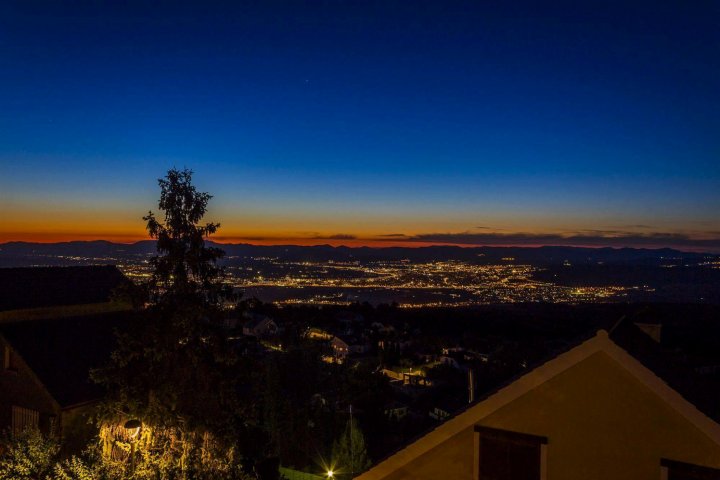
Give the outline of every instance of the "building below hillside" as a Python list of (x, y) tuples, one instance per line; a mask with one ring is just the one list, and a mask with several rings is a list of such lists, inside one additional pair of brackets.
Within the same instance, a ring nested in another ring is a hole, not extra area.
[(72, 449), (72, 441), (82, 442), (89, 433), (88, 417), (94, 404), (102, 397), (102, 389), (90, 379), (90, 370), (101, 366), (107, 362), (116, 344), (114, 331), (129, 321), (131, 313), (126, 307), (121, 308), (116, 305), (109, 308), (112, 291), (127, 280), (115, 267), (60, 267), (56, 268), (0, 269), (0, 282), (7, 287), (14, 277), (19, 282), (15, 287), (0, 291), (0, 304), (6, 309), (0, 313), (0, 429), (17, 433), (28, 427), (39, 428), (43, 433), (61, 436), (69, 440), (65, 445)]

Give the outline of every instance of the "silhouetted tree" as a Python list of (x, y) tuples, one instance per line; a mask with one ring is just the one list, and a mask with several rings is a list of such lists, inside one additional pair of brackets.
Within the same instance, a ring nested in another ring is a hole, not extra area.
[[(221, 324), (229, 306), (235, 299), (230, 288), (224, 282), (224, 272), (216, 263), (223, 255), (223, 250), (205, 245), (205, 239), (220, 227), (217, 223), (201, 223), (211, 196), (196, 190), (192, 183), (192, 171), (172, 169), (159, 182), (161, 191), (159, 207), (165, 214), (162, 223), (151, 211), (145, 218), (149, 235), (157, 240), (158, 255), (151, 260), (153, 271), (150, 281), (139, 289), (143, 299), (148, 300), (150, 304), (138, 314), (134, 326), (119, 335), (117, 348), (108, 367), (94, 372), (94, 378), (108, 387), (109, 395), (103, 414), (104, 422), (131, 417), (137, 418), (160, 431), (170, 432), (169, 446), (179, 437), (187, 442), (178, 459), (182, 469), (192, 468), (187, 459), (206, 458), (207, 440), (203, 446), (197, 443), (208, 433), (212, 435), (212, 444), (224, 455), (229, 452), (246, 430), (244, 417), (249, 406), (241, 388), (250, 374), (249, 360), (235, 354), (222, 331)], [(233, 459), (240, 460), (236, 451)], [(153, 439), (156, 444), (165, 440)]]
[(216, 232), (220, 228), (220, 223), (200, 223), (206, 212), (211, 195), (198, 191), (192, 183), (192, 172), (186, 169), (181, 171), (173, 169), (168, 172), (166, 177), (158, 180), (161, 190), (159, 207), (164, 213), (164, 222), (160, 222), (151, 210), (143, 219), (147, 222), (148, 235), (157, 240), (157, 250), (160, 254), (152, 258), (153, 274), (148, 285), (152, 300), (157, 303), (168, 302), (185, 302), (189, 300), (210, 307), (215, 307), (220, 301), (232, 299), (231, 290), (221, 282), (225, 274), (216, 262), (225, 255), (222, 249), (205, 246), (205, 239)]

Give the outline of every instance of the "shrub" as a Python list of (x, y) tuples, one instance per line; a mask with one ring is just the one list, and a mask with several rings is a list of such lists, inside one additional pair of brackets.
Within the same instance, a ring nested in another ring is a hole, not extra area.
[(36, 429), (27, 429), (19, 434), (12, 437), (8, 432), (3, 437), (2, 443), (4, 447), (0, 459), (0, 480), (39, 480), (44, 478), (50, 473), (59, 449), (57, 442), (50, 438), (46, 438)]

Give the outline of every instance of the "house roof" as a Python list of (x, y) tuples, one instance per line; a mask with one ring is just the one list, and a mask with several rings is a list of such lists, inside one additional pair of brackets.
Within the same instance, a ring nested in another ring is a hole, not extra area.
[(609, 330), (609, 335), (613, 342), (631, 355), (638, 361), (705, 414), (717, 422), (720, 422), (720, 382), (714, 379), (698, 375), (683, 362), (685, 354), (672, 349), (665, 348), (637, 326), (630, 318), (623, 318)]
[(255, 314), (257, 315), (253, 315), (252, 319), (245, 323), (243, 327), (252, 329), (257, 327), (267, 322), (271, 322), (273, 320), (269, 317), (264, 315), (259, 315)]
[(610, 356), (710, 438), (720, 445), (720, 426), (717, 422), (718, 414), (715, 404), (720, 396), (718, 384), (703, 383), (698, 387), (696, 376), (671, 362), (662, 353), (658, 345), (630, 321), (621, 318), (609, 331), (602, 329), (569, 345), (562, 351), (535, 368), (494, 390), (459, 412), (444, 423), (416, 439), (408, 445), (392, 454), (368, 471), (356, 478), (363, 480), (382, 478), (476, 423), (478, 418), (483, 418), (594, 354), (601, 351)]
[(334, 339), (336, 339), (340, 340), (349, 346), (365, 345), (363, 344), (367, 343), (355, 336), (349, 335), (340, 334), (342, 335), (338, 335), (334, 336)]
[(0, 335), (5, 338), (26, 363), (50, 394), (63, 408), (95, 400), (101, 397), (103, 390), (89, 379), (89, 369), (101, 366), (107, 361), (116, 344), (114, 329), (129, 322), (130, 312), (118, 312), (105, 314), (0, 324)]
[(129, 281), (114, 265), (102, 266), (41, 267), (23, 268), (0, 268), (0, 311), (108, 302), (113, 290), (122, 284)]

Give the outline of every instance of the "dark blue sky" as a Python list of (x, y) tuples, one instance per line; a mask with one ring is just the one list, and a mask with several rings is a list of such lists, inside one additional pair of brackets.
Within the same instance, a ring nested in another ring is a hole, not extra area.
[(485, 242), (516, 233), (602, 237), (653, 237), (648, 243), (720, 238), (720, 3), (715, 1), (609, 2), (397, 2), (387, 1), (236, 2), (231, 6), (217, 2), (2, 2), (0, 15), (0, 208), (10, 213), (0, 239), (142, 236), (141, 213), (154, 206), (156, 178), (173, 166), (194, 168), (199, 185), (215, 195), (212, 213), (222, 220), (228, 237), (261, 241), (322, 239), (339, 235), (367, 241), (395, 233), (416, 240), (435, 233)]

